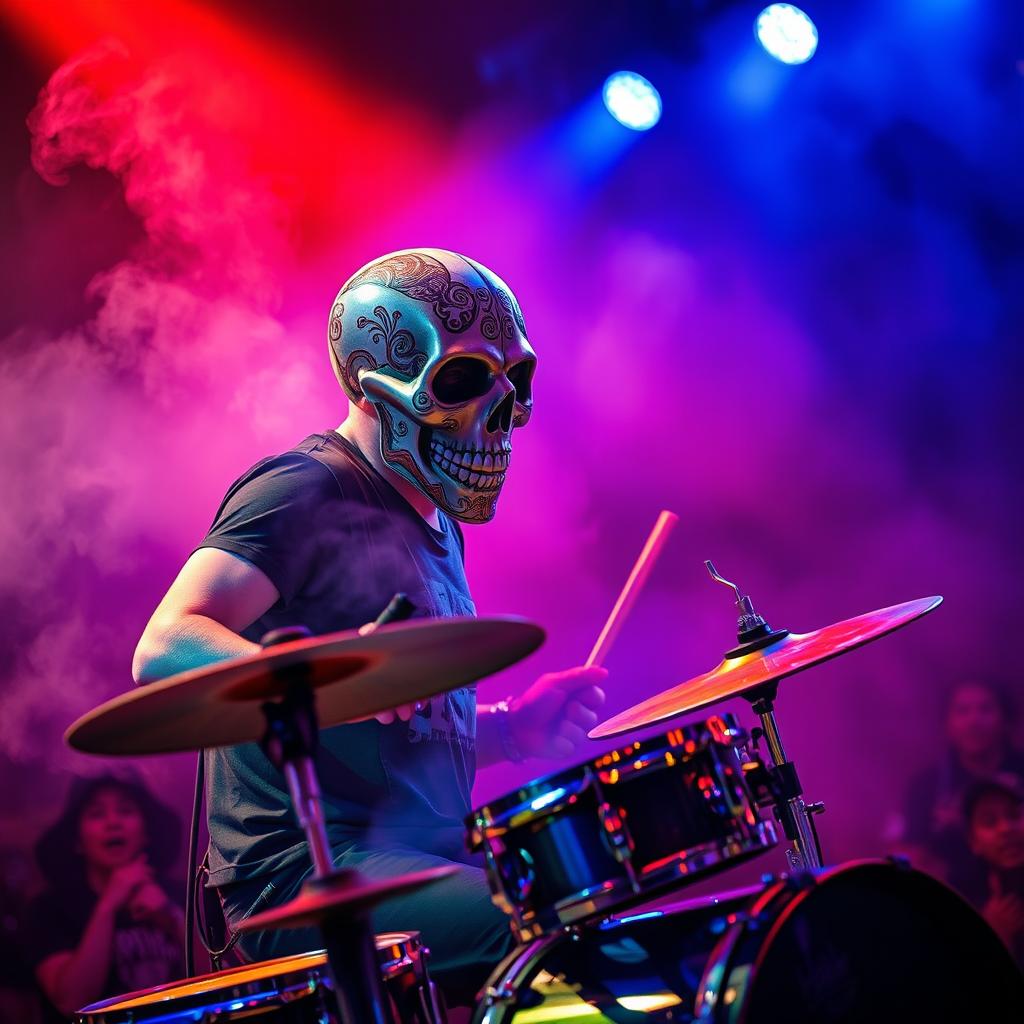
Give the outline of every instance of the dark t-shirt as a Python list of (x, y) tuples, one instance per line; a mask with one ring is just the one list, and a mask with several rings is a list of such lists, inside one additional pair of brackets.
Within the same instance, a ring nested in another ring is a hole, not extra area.
[[(170, 982), (183, 977), (184, 967), (180, 942), (152, 923), (134, 922), (126, 909), (116, 915), (110, 969), (96, 1001)], [(67, 892), (48, 889), (34, 899), (28, 909), (23, 938), (27, 963), (34, 973), (40, 964), (54, 954), (75, 949), (82, 938), (99, 898), (87, 885)], [(46, 1024), (68, 1020), (44, 998)]]
[[(231, 486), (201, 547), (215, 547), (243, 557), (263, 571), (276, 586), (281, 598), (243, 634), (256, 642), (270, 629), (302, 624), (318, 635), (357, 627), (374, 619), (400, 590), (416, 605), (415, 617), (475, 615), (464, 572), (462, 538), (458, 525), (440, 512), (441, 530), (434, 530), (339, 434), (330, 431), (310, 436), (290, 452), (260, 462)], [(322, 730), (317, 760), (329, 836), (334, 847), (402, 842), (428, 851), (450, 849), (468, 812), (475, 767), (476, 688), (468, 687), (435, 697), (409, 721), (384, 726), (374, 720)], [(206, 752), (211, 882), (220, 885), (272, 872), (307, 856), (283, 778), (254, 743)]]

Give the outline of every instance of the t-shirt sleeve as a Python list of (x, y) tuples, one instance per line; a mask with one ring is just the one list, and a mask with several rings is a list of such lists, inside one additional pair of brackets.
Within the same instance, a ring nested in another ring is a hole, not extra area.
[[(68, 912), (70, 908), (52, 892), (48, 891), (38, 895), (28, 906), (22, 931), (22, 953), (26, 966), (34, 973), (40, 964), (56, 953), (75, 951), (83, 930), (78, 921), (72, 921)], [(82, 910), (88, 920), (88, 909), (75, 907), (75, 911)]]
[(317, 553), (317, 525), (339, 497), (338, 483), (329, 469), (310, 456), (297, 452), (290, 452), (260, 462), (230, 488), (207, 534), (197, 548), (212, 547), (240, 556), (259, 568), (273, 583), (283, 604), (288, 604), (299, 591), (310, 573)]

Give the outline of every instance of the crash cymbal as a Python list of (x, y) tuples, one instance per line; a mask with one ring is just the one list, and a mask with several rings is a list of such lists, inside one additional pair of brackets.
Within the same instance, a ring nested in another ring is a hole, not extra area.
[(471, 683), (516, 662), (535, 650), (545, 638), (541, 626), (513, 617), (425, 619), (381, 627), (366, 636), (345, 632), (280, 644), (249, 657), (230, 660), (185, 672), (120, 695), (81, 717), (66, 731), (65, 740), (75, 749), (89, 753), (111, 755), (155, 754), (231, 745), (260, 739), (267, 725), (260, 705), (283, 696), (289, 688), (289, 674), (304, 668), (315, 696), (320, 727), (324, 728), (364, 717)]
[(604, 738), (652, 725), (675, 716), (696, 711), (728, 699), (747, 694), (766, 684), (796, 673), (852, 650), (899, 628), (931, 611), (941, 603), (942, 598), (937, 596), (912, 601), (867, 613), (805, 634), (789, 634), (762, 649), (733, 658), (726, 658), (713, 670), (656, 695), (605, 721), (590, 731), (590, 738)]
[(309, 881), (304, 884), (298, 896), (287, 903), (250, 917), (238, 925), (237, 930), (243, 932), (316, 927), (333, 917), (359, 917), (381, 901), (433, 884), (457, 872), (459, 866), (452, 864), (424, 870), (384, 880), (372, 880), (352, 870), (339, 871), (326, 877)]

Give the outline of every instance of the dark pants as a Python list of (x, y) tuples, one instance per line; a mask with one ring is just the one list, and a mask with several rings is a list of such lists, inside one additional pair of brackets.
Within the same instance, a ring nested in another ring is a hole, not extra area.
[[(374, 932), (418, 931), (425, 946), (430, 950), (429, 971), (451, 1005), (473, 1005), (476, 996), (497, 964), (515, 945), (507, 917), (493, 905), (486, 877), (481, 868), (403, 846), (376, 849), (350, 849), (335, 852), (335, 865), (342, 869), (356, 869), (368, 878), (382, 879), (444, 865), (457, 864), (457, 873), (423, 889), (382, 903), (371, 914)], [(300, 864), (278, 873), (224, 886), (219, 889), (228, 925), (231, 929), (250, 914), (289, 901), (312, 872), (308, 865)], [(323, 947), (317, 930), (261, 932), (242, 936), (237, 946), (249, 960), (257, 961), (307, 952)]]

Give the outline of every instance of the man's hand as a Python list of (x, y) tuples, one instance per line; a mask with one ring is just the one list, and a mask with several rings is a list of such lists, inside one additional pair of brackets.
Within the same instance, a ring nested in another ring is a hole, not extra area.
[(408, 722), (419, 706), (416, 704), (403, 704), (394, 709), (389, 709), (371, 716), (382, 724), (390, 724), (397, 720)]
[(561, 758), (570, 756), (587, 742), (587, 733), (599, 720), (598, 712), (605, 702), (605, 694), (600, 685), (607, 679), (607, 670), (599, 666), (575, 668), (541, 675), (522, 696), (510, 701), (509, 730), (518, 750), (524, 757)]
[[(385, 725), (392, 724), (396, 719), (407, 723), (419, 706), (415, 703), (401, 705), (393, 709), (388, 709), (366, 718), (357, 719), (353, 721), (366, 721), (372, 718)], [(374, 632), (377, 627), (376, 622), (369, 622), (358, 628), (358, 635), (366, 636)]]

